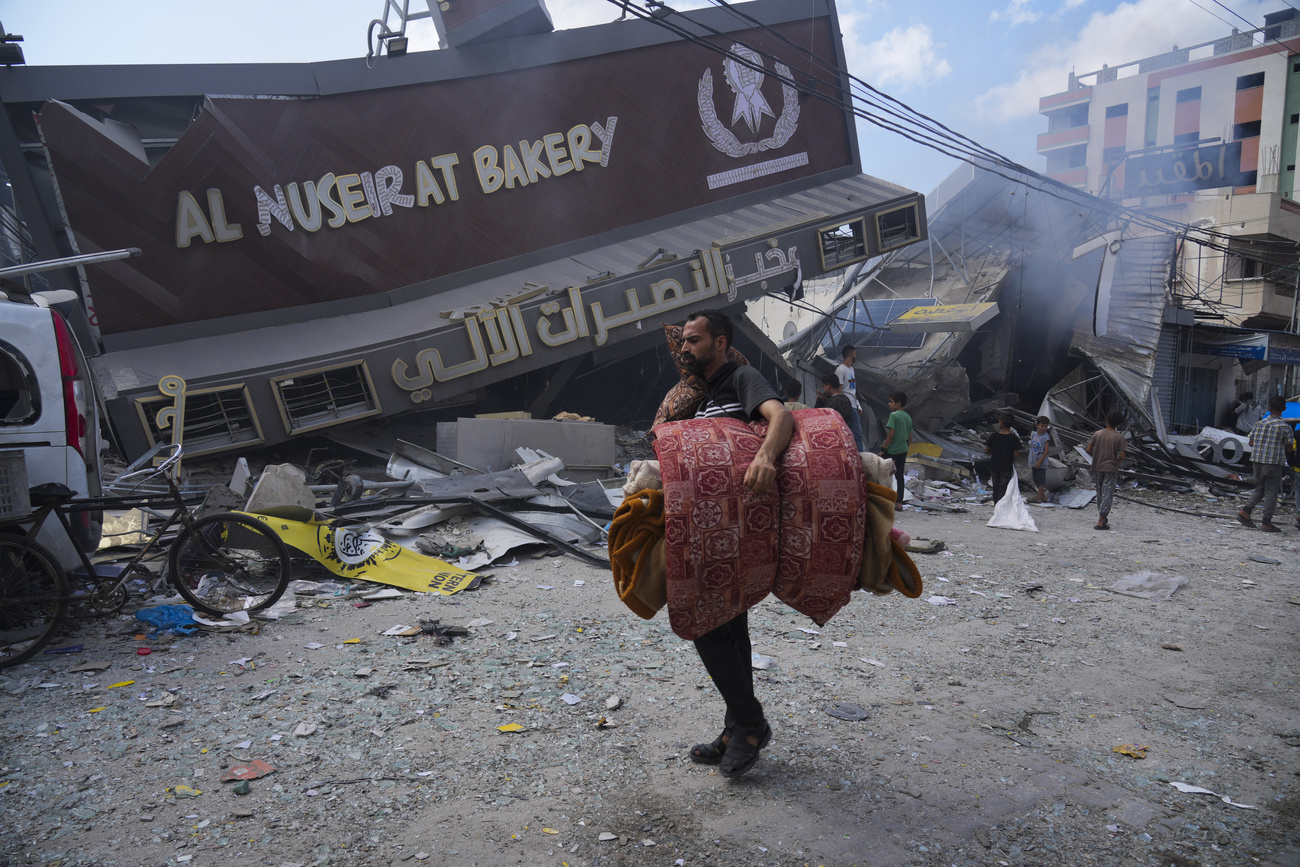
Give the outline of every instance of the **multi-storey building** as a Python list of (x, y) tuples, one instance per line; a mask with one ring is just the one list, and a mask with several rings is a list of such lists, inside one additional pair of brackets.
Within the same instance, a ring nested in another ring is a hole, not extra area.
[(1210, 244), (1182, 243), (1168, 294), (1172, 320), (1183, 322), (1179, 376), (1185, 423), (1208, 420), (1207, 404), (1213, 404), (1216, 419), (1235, 394), (1245, 391), (1294, 394), (1300, 388), (1296, 290), (1300, 282), (1300, 214), (1296, 170), (1300, 157), (1300, 11), (1291, 8), (1265, 16), (1265, 27), (1196, 45), (1078, 75), (1070, 73), (1067, 90), (1040, 98), (1040, 111), (1048, 120), (1048, 130), (1038, 136), (1037, 151), (1046, 158), (1046, 174), (1059, 182), (1172, 221), (1214, 231), (1222, 236)]

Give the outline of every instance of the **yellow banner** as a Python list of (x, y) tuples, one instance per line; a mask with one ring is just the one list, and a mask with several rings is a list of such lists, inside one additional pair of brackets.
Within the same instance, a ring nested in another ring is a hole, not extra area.
[(387, 540), (376, 531), (316, 520), (303, 522), (265, 515), (249, 514), (253, 518), (269, 527), (289, 546), (310, 556), (339, 577), (360, 579), (416, 591), (451, 595), (474, 584), (479, 579), (476, 574), (440, 560), (414, 552)]

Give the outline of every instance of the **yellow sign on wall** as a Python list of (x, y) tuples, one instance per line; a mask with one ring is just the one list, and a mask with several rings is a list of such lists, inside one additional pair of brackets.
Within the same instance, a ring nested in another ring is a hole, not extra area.
[(916, 307), (894, 320), (888, 326), (890, 332), (897, 333), (942, 332), (973, 332), (998, 314), (998, 305), (993, 302), (971, 304), (941, 305), (925, 307)]

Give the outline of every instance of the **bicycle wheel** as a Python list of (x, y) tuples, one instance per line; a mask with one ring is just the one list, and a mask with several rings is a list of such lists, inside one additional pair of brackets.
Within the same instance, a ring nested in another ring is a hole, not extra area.
[(230, 513), (217, 513), (195, 520), (192, 533), (184, 527), (170, 549), (169, 560), (171, 579), (183, 597), (200, 611), (219, 615), (240, 610), (255, 611), (271, 606), (281, 597), (288, 584), (290, 573), (290, 561), (287, 547), (272, 530), (252, 518)]
[(24, 545), (20, 539), (0, 537), (0, 668), (15, 665), (33, 657), (53, 638), (65, 614), (69, 597), (64, 571), (55, 558), (45, 548), (34, 542)]

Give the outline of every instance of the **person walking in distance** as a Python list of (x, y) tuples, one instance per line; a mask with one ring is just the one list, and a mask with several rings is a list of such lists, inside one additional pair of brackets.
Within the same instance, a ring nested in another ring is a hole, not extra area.
[[(734, 330), (730, 319), (718, 310), (697, 310), (688, 317), (683, 331), (682, 354), (688, 371), (706, 380), (709, 395), (697, 411), (696, 418), (734, 418), (746, 421), (767, 420), (768, 430), (742, 481), (745, 487), (758, 494), (767, 491), (776, 481), (776, 463), (785, 451), (795, 430), (794, 418), (765, 379), (754, 368), (726, 361)], [(723, 776), (738, 776), (748, 771), (772, 737), (772, 731), (754, 691), (751, 645), (746, 611), (694, 641), (697, 652), (726, 706), (723, 732), (714, 741), (697, 745), (688, 752), (693, 762), (718, 765)]]
[(851, 345), (845, 345), (842, 349), (842, 363), (836, 367), (834, 373), (839, 380), (841, 392), (848, 398), (853, 409), (855, 418), (848, 422), (854, 437), (858, 452), (864, 451), (866, 447), (864, 434), (861, 419), (861, 405), (857, 397), (855, 370), (853, 366), (856, 360), (856, 348)]
[(1269, 415), (1253, 426), (1248, 441), (1252, 448), (1252, 459), (1255, 484), (1253, 491), (1237, 515), (1237, 519), (1244, 525), (1254, 527), (1250, 514), (1255, 506), (1263, 502), (1261, 530), (1267, 532), (1280, 532), (1272, 522), (1283, 478), (1290, 464), (1289, 455), (1295, 448), (1294, 435), (1290, 425), (1281, 418), (1286, 402), (1280, 395), (1271, 395), (1268, 402)]
[(1092, 434), (1085, 447), (1085, 451), (1092, 459), (1092, 471), (1095, 481), (1099, 517), (1095, 530), (1110, 530), (1108, 518), (1113, 506), (1117, 487), (1120, 464), (1126, 457), (1126, 442), (1119, 430), (1125, 419), (1120, 411), (1112, 410), (1106, 417), (1106, 427)]

